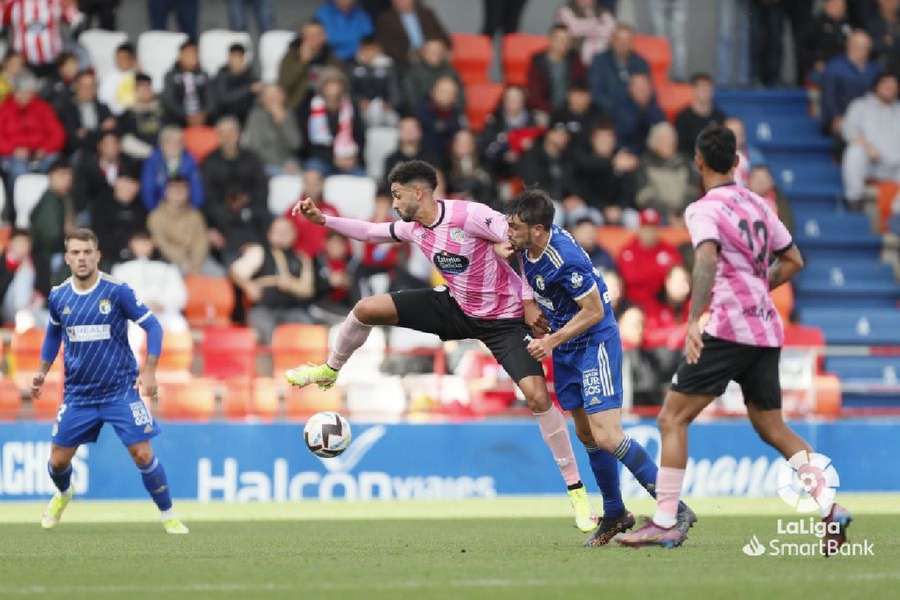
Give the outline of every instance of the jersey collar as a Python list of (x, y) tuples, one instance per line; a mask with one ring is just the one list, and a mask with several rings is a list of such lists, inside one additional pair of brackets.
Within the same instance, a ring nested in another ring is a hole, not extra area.
[(551, 245), (554, 232), (552, 226), (548, 237), (547, 242), (541, 254), (537, 258), (533, 259), (530, 256), (527, 250), (525, 252), (525, 258), (531, 263), (536, 263), (540, 261), (544, 256)]
[(95, 291), (99, 284), (103, 278), (103, 273), (98, 270), (98, 275), (95, 282), (89, 289), (85, 290), (78, 290), (74, 284), (74, 277), (69, 278), (70, 287), (73, 293), (81, 296), (88, 295)]
[(440, 211), (439, 216), (435, 222), (431, 225), (422, 225), (427, 229), (433, 230), (441, 224), (445, 216), (445, 205), (443, 200), (436, 200), (440, 206)]

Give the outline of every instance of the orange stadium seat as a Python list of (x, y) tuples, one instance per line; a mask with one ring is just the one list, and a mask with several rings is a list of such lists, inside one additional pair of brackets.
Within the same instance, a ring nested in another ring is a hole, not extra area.
[(244, 377), (248, 378), (253, 376), (255, 372), (256, 348), (256, 335), (253, 329), (244, 327), (210, 327), (205, 330), (202, 344), (203, 366), (203, 372), (205, 376), (221, 379), (226, 379)]
[(285, 402), (285, 413), (290, 418), (298, 418), (307, 416), (320, 411), (340, 411), (343, 405), (340, 392), (335, 386), (329, 390), (324, 391), (313, 385), (304, 388), (288, 387)]
[(549, 44), (549, 38), (544, 35), (540, 35), (521, 33), (512, 33), (504, 36), (502, 43), (502, 51), (504, 79), (507, 85), (513, 85), (524, 86), (527, 82), (528, 72), (533, 55), (546, 49)]
[(231, 419), (243, 419), (249, 416), (270, 420), (279, 414), (279, 392), (278, 383), (274, 377), (256, 377), (252, 381), (246, 378), (229, 379), (222, 383), (222, 409), (225, 417)]
[(649, 64), (654, 85), (658, 89), (668, 80), (668, 76), (672, 61), (672, 56), (671, 47), (666, 37), (636, 34), (634, 36), (633, 50), (639, 55)]
[(59, 379), (49, 380), (48, 378), (42, 387), (41, 392), (39, 397), (31, 399), (34, 419), (42, 420), (55, 419), (63, 397), (63, 382)]
[(236, 378), (221, 382), (220, 390), (222, 399), (222, 408), (223, 416), (229, 419), (242, 419), (246, 417), (248, 413), (252, 398), (252, 386), (249, 378)]
[(17, 385), (10, 379), (2, 379), (0, 382), (0, 421), (16, 419), (21, 409), (22, 403), (22, 396), (21, 391)]
[(660, 238), (677, 248), (686, 243), (690, 244), (691, 240), (689, 231), (684, 227), (661, 227), (659, 231)]
[(597, 228), (597, 243), (611, 255), (614, 259), (618, 258), (619, 253), (624, 246), (630, 242), (634, 235), (633, 232), (623, 227), (615, 226), (602, 226)]
[[(44, 328), (32, 328), (20, 333), (13, 333), (9, 353), (7, 357), (10, 372), (17, 384), (22, 389), (30, 388), (32, 376), (39, 368), (41, 360), (40, 355), (45, 333)], [(58, 354), (49, 374), (50, 378), (61, 378), (63, 370), (63, 358)]]
[(690, 105), (693, 100), (693, 88), (690, 84), (680, 83), (665, 82), (657, 86), (657, 97), (659, 105), (669, 121), (673, 121), (679, 112)]
[(176, 332), (166, 331), (163, 338), (162, 352), (160, 356), (157, 371), (161, 373), (177, 375), (190, 372), (193, 358), (193, 339), (190, 331), (184, 331)]
[(822, 330), (817, 327), (807, 326), (796, 324), (785, 324), (785, 346), (794, 346), (825, 347), (825, 338)]
[(474, 84), (466, 86), (465, 90), (466, 96), (466, 115), (468, 119), (470, 127), (473, 131), (478, 132), (482, 130), (489, 115), (494, 112), (499, 103), (503, 93), (503, 86), (500, 84), (488, 82), (486, 83)]
[(794, 294), (792, 284), (786, 283), (773, 290), (770, 293), (771, 297), (776, 308), (784, 323), (789, 323), (791, 320), (791, 316), (794, 306)]
[(274, 371), (277, 376), (283, 371), (308, 362), (318, 363), (323, 361), (327, 358), (328, 346), (328, 328), (322, 325), (304, 324), (281, 324), (274, 331), (271, 345)]
[(192, 126), (185, 129), (184, 134), (184, 144), (186, 149), (198, 163), (202, 163), (207, 156), (219, 147), (219, 140), (216, 131), (213, 127), (203, 126)]
[(879, 224), (879, 231), (883, 233), (888, 231), (888, 222), (891, 216), (893, 203), (900, 193), (900, 182), (888, 181), (878, 182), (878, 189), (877, 200)]
[(188, 296), (187, 305), (185, 311), (188, 322), (194, 327), (201, 327), (209, 325), (226, 325), (230, 323), (230, 317), (235, 305), (235, 297), (233, 285), (227, 278), (198, 275), (190, 275), (184, 278)]
[(0, 249), (5, 249), (9, 241), (12, 232), (12, 228), (8, 226), (2, 226), (0, 229)]
[(463, 33), (451, 33), (453, 47), (452, 54), (452, 64), (459, 74), (464, 85), (480, 83), (485, 83), (489, 81), (489, 70), (492, 59), (493, 50), (490, 38), (482, 35)]
[(158, 414), (165, 419), (194, 420), (207, 420), (212, 417), (215, 411), (215, 389), (214, 384), (211, 380), (204, 378), (195, 378), (190, 381), (160, 384)]
[(253, 382), (251, 403), (249, 412), (255, 416), (269, 419), (277, 416), (279, 409), (279, 383), (275, 378), (267, 377), (254, 378)]

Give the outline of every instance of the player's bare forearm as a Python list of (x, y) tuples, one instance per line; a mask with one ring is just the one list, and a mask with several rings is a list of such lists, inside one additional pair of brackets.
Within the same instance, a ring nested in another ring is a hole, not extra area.
[(804, 261), (796, 245), (792, 245), (789, 249), (776, 259), (776, 261), (769, 267), (768, 276), (769, 289), (773, 290), (784, 283), (792, 279), (804, 266)]
[(695, 262), (692, 275), (692, 287), (691, 308), (689, 318), (689, 322), (697, 322), (709, 304), (715, 279), (718, 259), (718, 249), (714, 242), (704, 242), (695, 250)]
[(46, 376), (52, 366), (52, 362), (41, 360), (38, 371), (42, 376)]
[(548, 336), (553, 347), (556, 347), (584, 333), (594, 325), (602, 321), (605, 314), (604, 308), (598, 291), (595, 289), (583, 298), (577, 301), (580, 309), (572, 319), (564, 326), (557, 331)]

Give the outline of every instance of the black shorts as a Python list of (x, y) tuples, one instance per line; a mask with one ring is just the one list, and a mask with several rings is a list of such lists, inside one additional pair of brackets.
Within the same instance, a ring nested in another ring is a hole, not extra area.
[(480, 319), (466, 315), (446, 288), (442, 286), (433, 289), (405, 290), (391, 293), (399, 318), (397, 326), (437, 335), (443, 340), (477, 339), (485, 344), (498, 362), (516, 383), (527, 376), (544, 376), (542, 365), (528, 353), (525, 337), (531, 333), (522, 319)]
[(725, 390), (729, 382), (733, 380), (741, 386), (745, 402), (764, 410), (781, 408), (782, 400), (779, 373), (779, 364), (781, 349), (777, 347), (760, 347), (741, 344), (714, 337), (704, 333), (702, 337), (704, 345), (698, 363), (691, 365), (683, 359), (674, 377), (671, 389), (684, 394), (720, 396)]

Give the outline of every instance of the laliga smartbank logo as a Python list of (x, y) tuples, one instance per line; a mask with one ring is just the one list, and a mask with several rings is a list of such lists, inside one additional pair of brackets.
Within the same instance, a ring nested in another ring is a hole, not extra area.
[[(744, 554), (751, 557), (767, 556), (874, 556), (874, 545), (867, 540), (838, 546), (837, 538), (841, 533), (841, 524), (833, 520), (820, 520), (816, 517), (810, 516), (793, 520), (778, 519), (776, 525), (776, 537), (763, 544), (756, 534), (741, 548)], [(839, 475), (830, 458), (824, 454), (801, 451), (779, 466), (777, 474), (777, 489), (780, 499), (799, 513), (809, 513), (830, 510), (835, 501), (836, 491), (840, 484)], [(813, 541), (791, 541), (797, 536), (814, 537)]]

